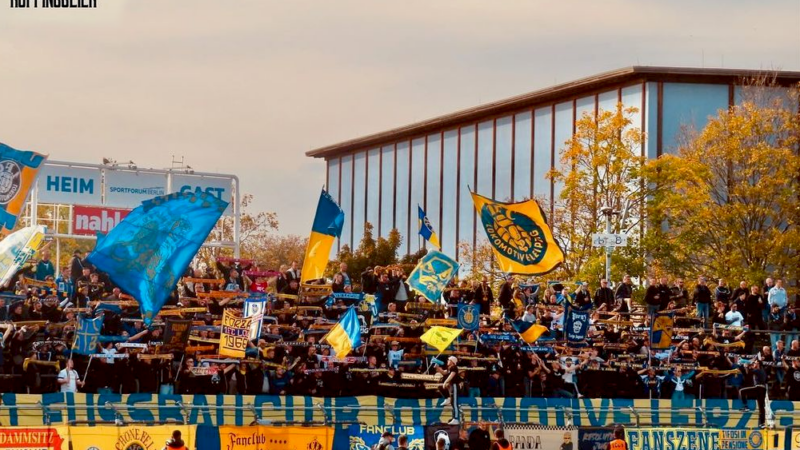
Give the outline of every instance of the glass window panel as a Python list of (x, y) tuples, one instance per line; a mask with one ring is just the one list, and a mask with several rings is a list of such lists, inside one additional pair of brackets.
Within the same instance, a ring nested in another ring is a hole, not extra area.
[(353, 217), (352, 210), (352, 197), (353, 155), (347, 155), (342, 157), (342, 165), (340, 206), (345, 214), (345, 218), (341, 238), (341, 245), (349, 245), (352, 249), (351, 233)]
[(580, 120), (584, 114), (594, 115), (595, 104), (595, 100), (594, 96), (587, 97), (576, 99), (576, 120)]
[[(622, 89), (622, 101), (625, 107), (627, 108), (631, 107), (636, 108), (636, 112), (631, 115), (632, 127), (642, 129), (642, 116), (643, 112), (641, 111), (642, 95), (642, 87), (641, 83), (636, 85), (630, 86)], [(641, 154), (641, 149), (635, 153)]]
[(402, 142), (397, 144), (397, 180), (396, 184), (397, 188), (396, 209), (396, 226), (401, 234), (403, 240), (398, 251), (399, 255), (409, 254), (409, 211), (408, 207), (409, 193), (409, 146), (408, 142)]
[(369, 149), (368, 162), (369, 166), (368, 171), (367, 202), (367, 215), (366, 220), (373, 225), (374, 236), (376, 239), (379, 235), (378, 223), (380, 214), (379, 208), (380, 190), (380, 149)]
[(493, 164), (493, 121), (489, 121), (478, 124), (478, 160), (477, 192), (482, 195), (492, 198), (493, 192), (492, 178)]
[[(439, 219), (440, 206), (441, 176), (441, 148), (442, 142), (440, 133), (428, 136), (427, 153), (427, 187), (426, 202), (423, 207), (432, 224), (434, 231), (440, 234), (441, 226)], [(426, 247), (430, 248), (424, 241), (423, 243)]]
[(476, 135), (474, 126), (467, 126), (460, 129), (461, 136), (460, 139), (460, 187), (459, 234), (457, 241), (472, 244), (473, 238), (475, 211), (469, 189), (475, 189), (475, 179), (474, 175), (475, 167), (475, 143)]
[(511, 201), (511, 179), (512, 169), (511, 165), (512, 145), (512, 116), (497, 118), (496, 124), (495, 163), (496, 164), (495, 191), (494, 195), (495, 199), (502, 201)]
[(542, 204), (542, 208), (549, 209), (550, 195), (550, 181), (546, 176), (551, 167), (551, 156), (552, 116), (551, 107), (540, 108), (534, 111), (534, 128), (534, 197), (545, 200), (546, 204)]
[[(440, 230), (440, 240), (443, 252), (451, 256), (456, 256), (456, 250), (457, 186), (457, 176), (459, 171), (458, 164), (458, 130), (452, 130), (444, 133), (443, 154), (443, 160), (442, 209), (442, 217), (441, 224), (438, 225)], [(461, 204), (462, 208), (466, 205)]]
[(678, 143), (683, 132), (681, 128), (686, 127), (702, 130), (708, 122), (709, 116), (717, 116), (719, 109), (727, 109), (729, 89), (727, 85), (692, 84), (686, 83), (663, 83), (663, 114), (662, 123), (664, 128), (662, 134), (662, 153), (670, 153), (676, 151)]
[[(339, 169), (340, 161), (338, 157), (327, 161), (328, 165), (328, 185), (326, 189), (331, 196), (335, 201), (340, 202), (339, 195)], [(336, 250), (340, 244), (337, 239), (333, 246)]]
[(366, 184), (366, 152), (363, 151), (355, 154), (354, 180), (353, 217), (353, 241), (352, 245), (353, 249), (357, 248), (363, 236), (364, 224), (366, 220), (365, 214)]
[(416, 253), (420, 248), (420, 241), (418, 232), (417, 209), (417, 205), (423, 205), (424, 200), (425, 150), (425, 138), (419, 138), (412, 141), (412, 165), (411, 200), (410, 220), (409, 239), (410, 253)]
[[(571, 102), (556, 104), (555, 122), (555, 137), (554, 141), (555, 147), (555, 159), (554, 164), (559, 170), (563, 170), (561, 162), (561, 155), (566, 145), (565, 142), (571, 138), (573, 129), (573, 106)], [(562, 182), (557, 182), (554, 187), (555, 200), (558, 200), (563, 184)]]
[(657, 158), (657, 134), (658, 130), (657, 117), (657, 83), (653, 82), (649, 82), (646, 84), (645, 101), (646, 105), (645, 118), (645, 138), (646, 156), (649, 158)]
[(531, 157), (532, 153), (531, 132), (532, 122), (532, 116), (530, 112), (516, 114), (515, 119), (515, 132), (514, 141), (515, 163), (513, 168), (514, 172), (514, 200), (519, 201), (530, 197), (532, 189), (531, 181), (532, 165)]
[(394, 212), (394, 192), (395, 188), (394, 171), (394, 146), (384, 146), (381, 151), (382, 152), (381, 161), (381, 201), (380, 220), (381, 228), (380, 235), (386, 237), (393, 228)]
[(616, 107), (617, 103), (619, 99), (619, 94), (617, 90), (605, 92), (598, 94), (598, 109), (604, 111), (613, 111)]

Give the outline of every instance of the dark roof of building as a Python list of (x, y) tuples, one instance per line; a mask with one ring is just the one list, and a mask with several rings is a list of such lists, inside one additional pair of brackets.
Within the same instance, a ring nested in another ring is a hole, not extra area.
[(327, 157), (375, 145), (398, 141), (423, 135), (429, 132), (472, 122), (488, 116), (494, 116), (531, 107), (579, 96), (589, 91), (597, 91), (607, 87), (649, 81), (725, 84), (740, 84), (747, 79), (760, 76), (775, 77), (776, 83), (783, 85), (800, 82), (800, 72), (732, 69), (633, 66), (599, 74), (532, 92), (466, 109), (438, 117), (308, 151), (305, 156), (314, 157)]

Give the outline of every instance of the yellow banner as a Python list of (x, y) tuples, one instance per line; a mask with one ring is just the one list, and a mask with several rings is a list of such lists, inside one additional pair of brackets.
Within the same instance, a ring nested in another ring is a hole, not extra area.
[(335, 430), (331, 427), (278, 427), (256, 426), (238, 427), (224, 426), (219, 428), (221, 450), (293, 450), (297, 449), (304, 450), (331, 450)]
[(64, 427), (37, 427), (33, 428), (19, 427), (14, 427), (0, 428), (0, 448), (5, 449), (25, 450), (29, 449), (44, 450), (69, 450), (69, 442), (68, 429), (65, 425)]
[(72, 450), (160, 450), (165, 447), (165, 443), (171, 439), (176, 431), (180, 433), (180, 438), (184, 443), (184, 448), (191, 449), (196, 447), (195, 438), (196, 426), (175, 425), (177, 426), (123, 426), (69, 427), (69, 435)]
[(547, 273), (553, 270), (564, 261), (564, 253), (554, 238), (541, 208), (535, 200), (529, 200), (517, 203), (503, 203), (472, 193), (474, 204), (502, 272), (537, 275)]
[(228, 356), (238, 358), (244, 358), (249, 339), (252, 318), (242, 318), (237, 316), (230, 310), (226, 309), (223, 316), (222, 331), (220, 341), (220, 355)]

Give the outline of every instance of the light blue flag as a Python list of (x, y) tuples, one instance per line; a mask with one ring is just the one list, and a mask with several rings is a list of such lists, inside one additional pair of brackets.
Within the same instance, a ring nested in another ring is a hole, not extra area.
[(105, 236), (99, 233), (94, 251), (88, 256), (88, 261), (107, 274), (114, 283), (138, 301), (144, 322), (149, 325), (165, 303), (171, 292), (225, 209), (229, 204), (207, 193), (183, 192), (154, 198), (145, 202), (134, 210)]
[(439, 303), (443, 291), (447, 285), (458, 272), (459, 264), (455, 261), (439, 251), (430, 250), (420, 261), (408, 278), (408, 284), (431, 302)]
[(479, 329), (480, 321), (480, 306), (476, 304), (459, 304), (458, 307), (457, 322), (458, 328), (460, 328), (469, 331), (474, 331)]
[(99, 337), (103, 322), (103, 315), (93, 319), (81, 316), (79, 319), (78, 327), (73, 344), (73, 352), (82, 355), (89, 355), (97, 353), (97, 346), (99, 341)]

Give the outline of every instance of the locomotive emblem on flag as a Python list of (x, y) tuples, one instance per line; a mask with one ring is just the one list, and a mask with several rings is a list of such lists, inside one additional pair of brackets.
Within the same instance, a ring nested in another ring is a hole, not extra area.
[(9, 160), (0, 161), (0, 204), (6, 205), (19, 193), (21, 182), (21, 168), (15, 161)]
[(532, 220), (528, 217), (497, 204), (493, 205), (486, 203), (481, 210), (481, 218), (485, 226), (488, 235), (495, 248), (502, 252), (504, 256), (517, 262), (525, 264), (536, 264), (541, 261), (547, 249), (547, 245), (542, 229)]

